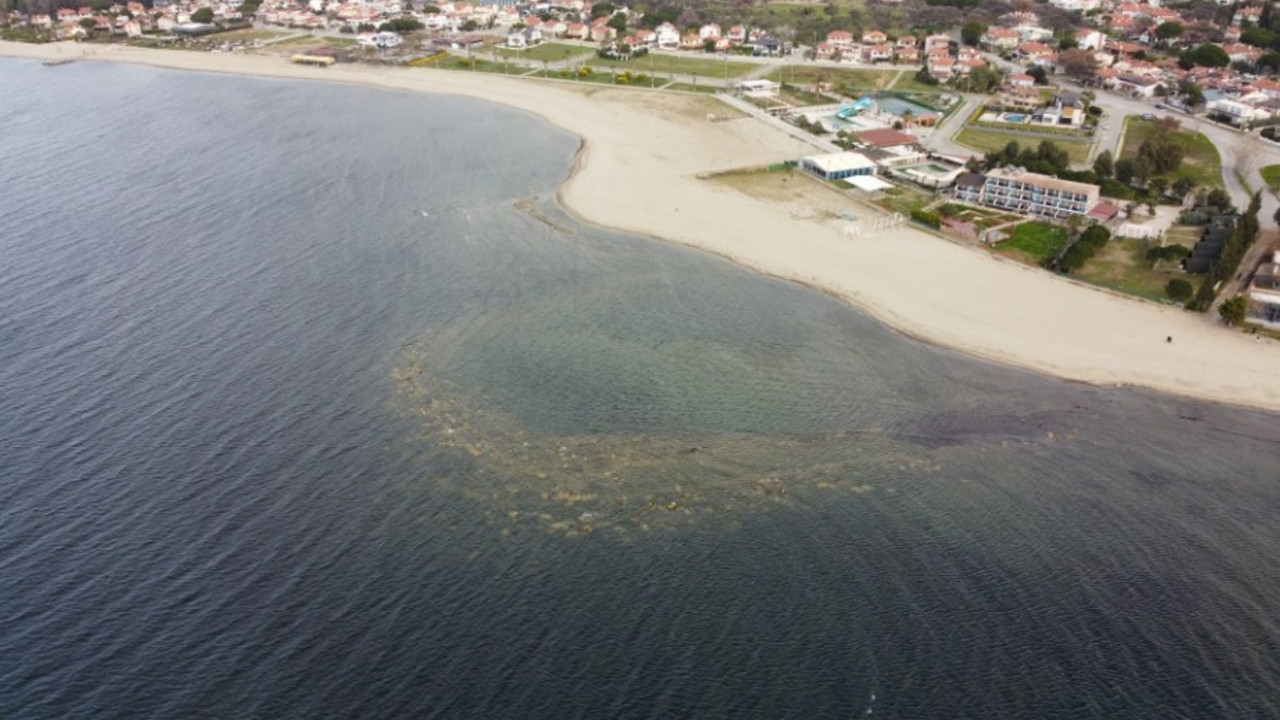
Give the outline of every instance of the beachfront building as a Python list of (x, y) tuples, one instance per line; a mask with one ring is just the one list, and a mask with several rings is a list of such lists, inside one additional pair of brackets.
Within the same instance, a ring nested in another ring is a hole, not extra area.
[(802, 158), (799, 164), (802, 168), (826, 180), (838, 180), (858, 176), (875, 175), (876, 165), (874, 161), (859, 153), (845, 151)]
[(1262, 264), (1258, 269), (1248, 289), (1248, 319), (1274, 329), (1280, 329), (1280, 252), (1273, 252), (1269, 261)]
[(1075, 215), (1086, 215), (1099, 200), (1100, 188), (1096, 185), (1064, 180), (1046, 175), (1028, 172), (1021, 168), (1006, 167), (993, 170), (986, 174), (966, 173), (957, 178), (953, 196), (960, 201), (1054, 219), (1060, 219)]

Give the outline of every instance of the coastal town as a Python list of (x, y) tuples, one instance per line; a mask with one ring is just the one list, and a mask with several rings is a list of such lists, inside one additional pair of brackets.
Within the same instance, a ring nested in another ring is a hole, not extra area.
[(1052, 1), (1045, 4), (987, 2), (964, 9), (899, 0), (849, 4), (767, 4), (729, 15), (695, 5), (634, 8), (602, 2), (488, 4), (312, 0), (248, 0), (244, 3), (96, 1), (86, 6), (39, 6), (12, 0), (0, 17), (4, 40), (117, 44), (226, 53), (277, 55), (283, 61), (320, 66), (355, 62), (714, 96), (723, 106), (708, 121), (755, 117), (793, 134), (809, 151), (757, 173), (800, 173), (814, 179), (814, 192), (838, 192), (881, 216), (872, 223), (846, 223), (846, 233), (902, 223), (1108, 290), (1201, 312), (1254, 333), (1280, 333), (1279, 255), (1272, 220), (1280, 220), (1280, 144), (1274, 136), (1280, 114), (1280, 22), (1269, 3)]

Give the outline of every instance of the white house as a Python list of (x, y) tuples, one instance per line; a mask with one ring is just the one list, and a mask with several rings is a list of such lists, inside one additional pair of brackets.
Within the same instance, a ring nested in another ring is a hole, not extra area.
[(527, 27), (518, 30), (514, 30), (508, 34), (506, 43), (507, 47), (521, 49), (533, 46), (542, 42), (542, 33), (539, 28)]
[(1060, 9), (1073, 12), (1087, 12), (1100, 6), (1099, 0), (1049, 0), (1049, 4)]
[(674, 25), (668, 22), (664, 22), (656, 27), (654, 31), (656, 35), (656, 43), (658, 47), (670, 49), (679, 47), (681, 42), (681, 34)]
[(1218, 115), (1227, 118), (1232, 125), (1242, 126), (1254, 121), (1264, 120), (1271, 117), (1272, 113), (1264, 109), (1233, 100), (1227, 99), (1215, 99), (1206, 103), (1206, 111), (1211, 115)]
[(1104, 47), (1106, 40), (1106, 36), (1101, 32), (1095, 29), (1087, 28), (1083, 28), (1075, 30), (1075, 37), (1079, 49), (1088, 51), (1091, 50), (1099, 50)]

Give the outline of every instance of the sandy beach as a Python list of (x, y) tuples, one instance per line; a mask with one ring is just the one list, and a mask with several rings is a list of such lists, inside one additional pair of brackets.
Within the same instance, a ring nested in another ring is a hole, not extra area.
[(561, 203), (584, 221), (682, 243), (715, 253), (758, 271), (812, 285), (843, 298), (901, 332), (967, 353), (1074, 381), (1142, 386), (1181, 395), (1280, 411), (1280, 345), (1217, 326), (1215, 319), (1095, 290), (904, 226), (854, 237), (842, 232), (839, 223), (809, 210), (840, 197), (816, 185), (812, 201), (755, 198), (725, 184), (698, 178), (698, 174), (780, 161), (811, 152), (800, 140), (752, 118), (708, 123), (707, 112), (732, 113), (714, 98), (510, 78), (479, 73), (341, 65), (323, 69), (296, 66), (279, 57), (153, 50), (62, 43), (42, 46), (0, 42), (0, 55), (35, 59), (64, 58), (133, 63), (181, 69), (362, 84), (392, 90), (466, 95), (529, 111), (585, 140), (577, 170), (560, 189)]

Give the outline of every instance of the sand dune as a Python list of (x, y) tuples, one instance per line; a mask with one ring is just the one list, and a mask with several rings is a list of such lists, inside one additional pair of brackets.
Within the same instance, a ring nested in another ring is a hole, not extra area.
[(528, 111), (585, 139), (578, 169), (561, 189), (562, 204), (585, 221), (683, 243), (713, 252), (765, 273), (801, 281), (842, 296), (903, 333), (989, 359), (1076, 381), (1143, 386), (1183, 395), (1280, 411), (1280, 345), (1221, 328), (1210, 318), (1102, 292), (904, 227), (856, 238), (843, 236), (836, 224), (818, 217), (799, 217), (792, 203), (764, 200), (698, 177), (698, 173), (780, 161), (809, 151), (801, 141), (754, 119), (710, 123), (705, 113), (726, 111), (714, 99), (648, 91), (514, 79), (478, 73), (342, 65), (324, 69), (295, 66), (280, 58), (66, 44), (38, 46), (0, 42), (0, 55), (34, 58), (71, 57), (217, 72), (355, 83), (389, 89), (473, 96)]

